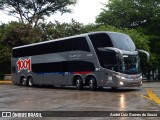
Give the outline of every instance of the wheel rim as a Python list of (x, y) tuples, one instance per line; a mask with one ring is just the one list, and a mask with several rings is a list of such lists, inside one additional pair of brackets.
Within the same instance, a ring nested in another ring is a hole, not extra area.
[(79, 78), (76, 82), (76, 86), (79, 87), (80, 86), (80, 82)]
[(90, 88), (94, 87), (93, 86), (93, 80), (91, 79), (89, 83)]
[(79, 76), (76, 80), (76, 86), (78, 90), (79, 90), (83, 89), (83, 85), (82, 80)]
[(32, 78), (29, 78), (28, 83), (29, 86), (33, 86), (33, 83)]
[(26, 79), (24, 77), (22, 80), (22, 85), (25, 86), (26, 86)]
[(29, 86), (32, 86), (32, 84), (30, 80), (29, 81)]

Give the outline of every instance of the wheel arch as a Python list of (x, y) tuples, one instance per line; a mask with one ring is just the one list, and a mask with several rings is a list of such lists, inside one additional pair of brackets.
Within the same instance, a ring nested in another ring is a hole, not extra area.
[[(35, 86), (34, 85), (34, 82), (33, 77), (30, 73), (27, 77), (27, 83), (29, 87)], [(29, 80), (31, 77), (32, 81), (32, 85), (30, 86), (29, 84)]]
[(82, 75), (78, 74), (76, 74), (75, 76), (74, 74), (72, 81), (72, 85), (75, 86), (76, 85), (76, 81), (77, 77), (80, 77), (83, 81), (83, 79)]
[(89, 81), (92, 76), (95, 80), (97, 84), (97, 80), (95, 75), (93, 74), (88, 74), (90, 75), (86, 75), (85, 80), (85, 85), (88, 86), (89, 85)]
[(19, 81), (20, 79), (20, 84), (22, 84), (22, 79), (27, 77), (23, 74), (21, 75)]
[(27, 77), (27, 81), (30, 77), (33, 79), (33, 77), (30, 73)]

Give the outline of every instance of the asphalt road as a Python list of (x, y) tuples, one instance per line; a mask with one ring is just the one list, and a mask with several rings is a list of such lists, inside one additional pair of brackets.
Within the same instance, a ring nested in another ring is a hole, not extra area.
[[(10, 84), (6, 85), (0, 85), (0, 111), (160, 111), (160, 105), (153, 100), (145, 98), (150, 96), (147, 91), (149, 90), (153, 91), (156, 95), (156, 96), (160, 98), (160, 82), (145, 82), (141, 87), (120, 89), (116, 90), (113, 90), (109, 88), (104, 88), (103, 90), (91, 91), (87, 88), (84, 88), (86, 89), (80, 91), (73, 87), (67, 87), (63, 88), (46, 86), (48, 87), (26, 87), (15, 85)], [(128, 119), (137, 120), (145, 119), (146, 120), (154, 119), (155, 120), (160, 118), (156, 117), (139, 117), (141, 118), (135, 117), (109, 117), (109, 119), (113, 119), (124, 120)], [(54, 119), (58, 119), (63, 120), (64, 118), (68, 120), (75, 120), (75, 119), (79, 120), (79, 119), (78, 117), (57, 117), (51, 118), (46, 118), (51, 120)], [(82, 120), (88, 120), (92, 119), (95, 120), (108, 119), (105, 117), (81, 117)], [(17, 120), (17, 118), (0, 118), (1, 119), (13, 119)], [(26, 120), (31, 119), (29, 118), (25, 118)], [(37, 120), (39, 119), (41, 118), (37, 118)]]

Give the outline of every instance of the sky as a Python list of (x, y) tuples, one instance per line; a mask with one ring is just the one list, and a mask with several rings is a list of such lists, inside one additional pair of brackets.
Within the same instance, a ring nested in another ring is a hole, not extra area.
[[(77, 0), (77, 4), (74, 6), (70, 6), (70, 7), (72, 10), (72, 14), (70, 13), (66, 13), (62, 15), (59, 13), (54, 14), (51, 16), (47, 18), (46, 19), (47, 22), (52, 21), (50, 22), (54, 22), (54, 20), (56, 20), (60, 22), (64, 22), (68, 23), (72, 21), (71, 20), (72, 18), (78, 22), (85, 24), (94, 23), (96, 18), (102, 10), (101, 9), (103, 8), (103, 4), (101, 3), (107, 3), (108, 0)], [(9, 16), (0, 12), (0, 22), (4, 23), (8, 23), (10, 21), (16, 21), (17, 19), (15, 17)]]

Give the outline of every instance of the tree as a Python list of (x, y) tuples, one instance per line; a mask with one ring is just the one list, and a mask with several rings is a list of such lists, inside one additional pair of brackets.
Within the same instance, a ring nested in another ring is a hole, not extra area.
[(9, 73), (10, 73), (11, 63), (11, 59), (10, 61), (12, 50), (12, 48), (18, 46), (32, 43), (37, 42), (38, 42), (46, 40), (46, 36), (41, 30), (39, 27), (34, 27), (34, 29), (31, 25), (27, 24), (20, 23), (16, 22), (12, 22), (8, 24), (4, 24), (0, 25), (0, 74)]
[(119, 28), (136, 28), (141, 27), (146, 29), (143, 31), (150, 34), (159, 35), (160, 25), (159, 23), (160, 19), (160, 1), (158, 0), (118, 0), (109, 0), (109, 3), (104, 5), (105, 8), (103, 10), (97, 18), (96, 21), (97, 23), (111, 25), (115, 26)]
[(76, 22), (76, 21), (72, 19), (73, 20), (69, 23), (61, 23), (57, 21), (53, 22), (55, 23), (49, 22), (48, 24), (44, 23), (40, 24), (42, 30), (45, 34), (47, 36), (47, 40), (58, 39), (56, 38), (61, 38), (69, 36), (73, 36), (74, 35), (83, 33), (83, 27), (84, 27), (82, 23)]
[(49, 16), (59, 11), (59, 12), (63, 13), (62, 14), (67, 12), (71, 12), (71, 9), (70, 9), (66, 6), (73, 5), (76, 3), (76, 0), (0, 0), (0, 10), (1, 10), (8, 14), (17, 17), (22, 23), (26, 23), (25, 22), (35, 26), (37, 26), (37, 25), (40, 20), (44, 20), (45, 15), (46, 16)]

